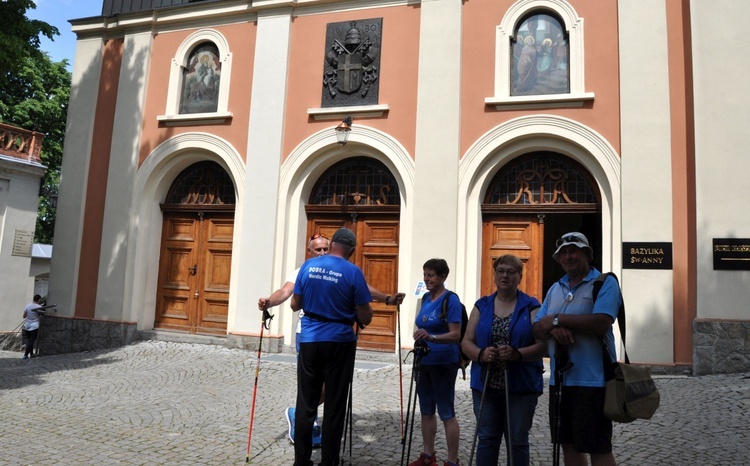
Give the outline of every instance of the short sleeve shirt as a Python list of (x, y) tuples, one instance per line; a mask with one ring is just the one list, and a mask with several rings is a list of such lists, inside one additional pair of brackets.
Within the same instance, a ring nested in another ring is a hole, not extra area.
[[(430, 293), (424, 294), (422, 306), (415, 320), (417, 328), (425, 329), (428, 333), (437, 335), (449, 333), (448, 323), (462, 323), (461, 301), (456, 294), (447, 290), (433, 302)], [(430, 348), (430, 353), (422, 358), (421, 364), (432, 365), (458, 363), (459, 359), (458, 344), (451, 344), (433, 343), (428, 340), (427, 344)], [(446, 315), (442, 317), (443, 302), (448, 299)]]
[[(568, 275), (551, 286), (536, 316), (535, 323), (547, 315), (562, 314), (579, 315), (608, 314), (614, 321), (617, 317), (622, 300), (619, 286), (614, 278), (608, 277), (602, 285), (595, 304), (593, 298), (593, 282), (601, 273), (592, 267), (584, 280), (571, 289)], [(615, 358), (613, 333), (611, 327), (603, 336), (576, 331), (574, 335), (575, 342), (567, 348), (573, 367), (564, 373), (564, 386), (602, 387), (605, 385), (603, 369), (603, 351), (606, 346), (606, 358), (612, 362)], [(550, 384), (555, 385), (555, 357), (556, 343), (552, 337), (549, 341), (549, 350), (551, 369)]]
[[(336, 342), (356, 341), (356, 337), (352, 325), (355, 321), (357, 306), (370, 303), (372, 298), (363, 274), (359, 267), (340, 257), (332, 255), (325, 255), (307, 260), (301, 267), (295, 283), (294, 294), (302, 296), (302, 308), (305, 312), (305, 316), (302, 320), (300, 343), (331, 341)], [(322, 319), (312, 318), (319, 315)]]

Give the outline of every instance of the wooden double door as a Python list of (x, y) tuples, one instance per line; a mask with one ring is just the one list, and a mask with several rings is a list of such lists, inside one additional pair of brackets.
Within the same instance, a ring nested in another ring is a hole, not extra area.
[(234, 219), (233, 212), (190, 210), (164, 212), (163, 223), (155, 327), (191, 333), (226, 335)]
[[(357, 235), (357, 246), (350, 260), (361, 268), (369, 285), (387, 294), (391, 295), (397, 292), (398, 283), (399, 213), (361, 213), (356, 215), (342, 214), (309, 214), (308, 227), (308, 238), (316, 233), (331, 238), (336, 230), (342, 227), (350, 228)], [(391, 352), (395, 350), (397, 325), (397, 311), (395, 306), (387, 306), (381, 302), (372, 302), (373, 316), (372, 323), (359, 332), (358, 349)]]

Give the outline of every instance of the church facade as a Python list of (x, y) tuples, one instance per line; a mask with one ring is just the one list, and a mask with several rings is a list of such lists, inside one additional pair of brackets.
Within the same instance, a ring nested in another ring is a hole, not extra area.
[[(111, 322), (141, 330), (215, 336), (246, 348), (258, 340), (261, 316), (256, 302), (281, 286), (305, 258), (307, 240), (315, 234), (329, 236), (340, 226), (350, 227), (359, 238), (355, 260), (371, 284), (385, 293), (407, 292), (400, 309), (374, 302), (374, 322), (360, 335), (360, 349), (387, 352), (410, 347), (423, 263), (434, 256), (446, 259), (451, 269), (447, 284), (470, 309), (476, 299), (493, 291), (492, 259), (511, 252), (526, 264), (520, 288), (540, 299), (563, 272), (551, 257), (557, 237), (572, 230), (586, 234), (595, 252), (593, 266), (619, 275), (628, 312), (627, 350), (631, 360), (673, 373), (737, 372), (750, 368), (750, 304), (750, 218), (744, 213), (750, 187), (746, 180), (748, 93), (735, 90), (749, 65), (741, 25), (749, 7), (735, 1), (639, 0), (362, 0), (211, 0), (125, 11), (115, 2), (105, 2), (102, 16), (71, 21), (78, 36), (49, 292), (61, 315), (94, 325)], [(277, 309), (269, 330), (273, 351), (293, 346), (296, 317), (286, 303)]]

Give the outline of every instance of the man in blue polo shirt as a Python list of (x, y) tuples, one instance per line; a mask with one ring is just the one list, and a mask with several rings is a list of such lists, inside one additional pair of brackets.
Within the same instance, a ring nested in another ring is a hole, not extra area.
[(291, 302), (293, 311), (304, 310), (297, 370), (298, 388), (295, 419), (295, 466), (311, 466), (313, 423), (322, 389), (325, 383), (325, 409), (323, 421), (322, 466), (339, 465), (340, 445), (344, 427), (348, 386), (353, 374), (357, 340), (353, 327), (355, 323), (367, 325), (371, 322), (373, 313), (370, 304), (372, 298), (362, 271), (348, 260), (356, 248), (356, 237), (352, 231), (341, 227), (331, 238), (329, 254), (310, 259), (302, 265), (297, 277)]
[[(615, 466), (615, 460), (612, 450), (612, 422), (603, 415), (605, 384), (603, 361), (603, 350), (609, 361), (615, 361), (614, 342), (612, 325), (617, 317), (622, 300), (619, 285), (614, 277), (606, 277), (595, 303), (593, 297), (593, 282), (602, 273), (589, 265), (593, 257), (593, 251), (584, 235), (576, 231), (564, 235), (558, 240), (553, 258), (562, 265), (566, 275), (550, 287), (533, 325), (534, 336), (539, 340), (548, 341), (552, 373), (550, 380), (550, 426), (554, 443), (557, 431), (566, 466), (586, 465), (590, 456), (592, 466)], [(559, 368), (568, 367), (562, 374), (562, 391), (560, 412), (556, 413)], [(557, 415), (561, 417), (557, 427)]]

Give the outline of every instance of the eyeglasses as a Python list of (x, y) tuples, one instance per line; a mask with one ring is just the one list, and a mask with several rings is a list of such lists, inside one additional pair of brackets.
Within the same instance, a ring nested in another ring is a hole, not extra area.
[(321, 238), (325, 239), (329, 239), (327, 237), (321, 234), (313, 234), (309, 239), (308, 243), (310, 241), (312, 241)]
[(502, 276), (504, 275), (510, 277), (515, 277), (519, 273), (517, 270), (513, 269), (496, 269), (495, 272), (498, 276)]
[(560, 238), (556, 241), (556, 247), (558, 248), (565, 244), (572, 243), (579, 243), (588, 244), (587, 240), (577, 235), (567, 235)]

